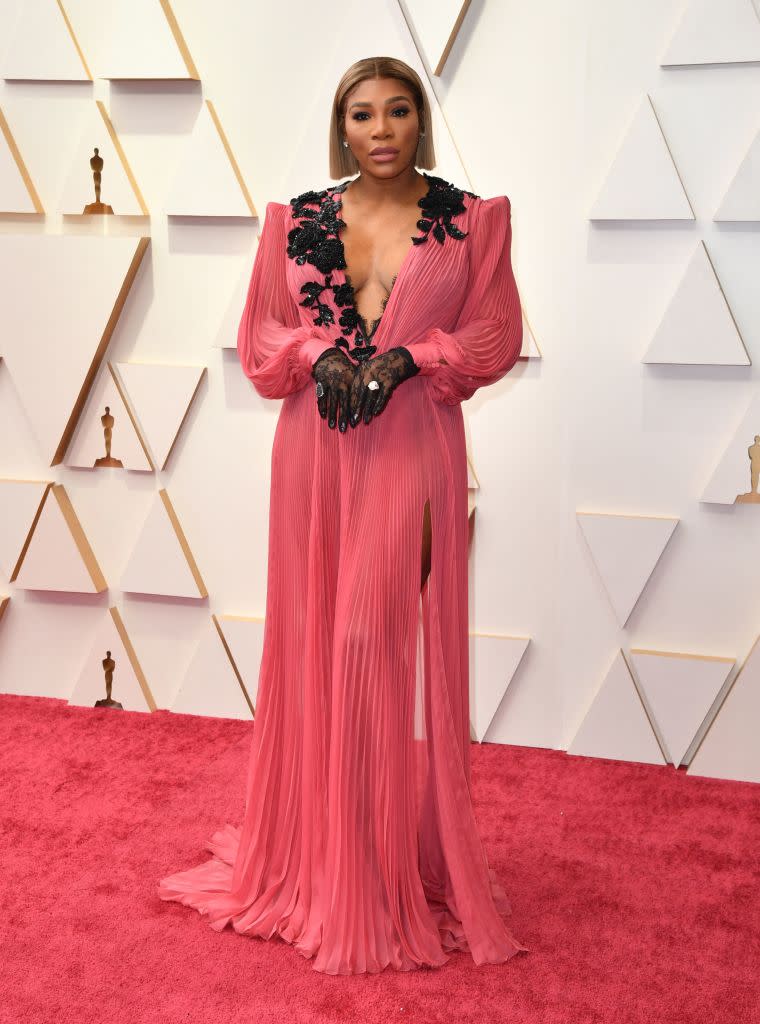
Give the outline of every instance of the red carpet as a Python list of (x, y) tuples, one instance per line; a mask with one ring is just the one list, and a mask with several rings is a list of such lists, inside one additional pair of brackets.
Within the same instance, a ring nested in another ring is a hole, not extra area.
[(156, 898), (157, 879), (208, 856), (202, 844), (219, 826), (240, 819), (252, 723), (159, 713), (154, 715), (73, 708), (56, 699), (0, 695), (1, 846), (0, 1020), (38, 1024), (197, 1024), (318, 1022), (496, 1024), (672, 1024), (747, 1024), (760, 1019), (760, 786), (692, 778), (671, 769), (573, 757), (557, 751), (487, 744), (473, 749), (473, 790), (489, 861), (502, 877), (513, 905), (513, 931), (530, 950), (503, 965), (475, 966), (467, 954), (456, 954), (441, 970), (353, 977), (325, 976), (282, 940), (247, 939), (228, 929), (218, 934), (194, 911)]

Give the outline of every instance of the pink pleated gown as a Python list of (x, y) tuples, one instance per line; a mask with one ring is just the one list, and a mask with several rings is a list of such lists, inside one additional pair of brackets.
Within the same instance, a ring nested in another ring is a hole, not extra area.
[[(241, 365), (261, 397), (283, 399), (272, 449), (266, 617), (243, 822), (223, 826), (205, 844), (213, 857), (159, 881), (159, 896), (199, 910), (217, 931), (229, 924), (243, 936), (281, 937), (328, 975), (443, 966), (453, 951), (469, 951), (476, 964), (503, 963), (522, 950), (506, 923), (511, 903), (485, 856), (471, 802), (468, 654), (468, 482), (462, 400), (504, 376), (519, 358), (522, 339), (521, 307), (511, 265), (510, 201), (505, 195), (483, 199), (427, 173), (428, 194), (420, 200), (422, 215), (384, 309), (369, 335), (358, 315), (344, 257), (340, 195), (350, 182), (297, 196), (290, 204), (268, 203), (237, 342)], [(380, 416), (340, 433), (319, 416), (311, 367), (318, 355), (338, 341), (358, 358), (404, 344), (421, 370), (398, 386)], [(431, 569), (420, 591), (423, 510), (429, 500), (432, 530)]]

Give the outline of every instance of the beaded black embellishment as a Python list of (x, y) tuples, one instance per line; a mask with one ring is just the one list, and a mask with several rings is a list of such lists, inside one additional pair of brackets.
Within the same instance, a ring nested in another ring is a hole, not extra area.
[[(287, 255), (301, 265), (307, 262), (323, 275), (322, 280), (305, 281), (300, 290), (304, 297), (300, 304), (311, 309), (317, 326), (329, 326), (335, 324), (335, 315), (331, 306), (323, 300), (323, 293), (329, 289), (332, 293), (333, 303), (341, 311), (337, 322), (343, 334), (333, 341), (360, 362), (370, 358), (377, 348), (370, 343), (383, 315), (374, 320), (370, 331), (356, 306), (354, 289), (346, 270), (345, 253), (340, 230), (346, 226), (340, 216), (342, 205), (340, 194), (350, 185), (348, 180), (338, 185), (319, 191), (308, 190), (290, 201), (293, 219), (299, 222), (288, 234)], [(422, 172), (428, 183), (428, 192), (417, 202), (423, 212), (416, 225), (423, 235), (410, 237), (414, 246), (426, 242), (430, 231), (438, 244), (443, 244), (446, 234), (460, 241), (468, 235), (452, 223), (452, 218), (466, 211), (462, 197), (479, 198), (476, 194), (459, 188), (439, 177)], [(345, 283), (332, 284), (333, 270), (344, 270)], [(347, 338), (353, 334), (354, 343), (351, 347)], [(391, 292), (382, 303), (384, 311)], [(397, 279), (398, 273), (391, 282), (391, 291)]]

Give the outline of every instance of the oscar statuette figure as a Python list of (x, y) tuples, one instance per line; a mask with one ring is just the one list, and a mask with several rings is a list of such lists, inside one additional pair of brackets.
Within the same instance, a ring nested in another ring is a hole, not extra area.
[(113, 214), (113, 210), (111, 206), (101, 202), (101, 181), (104, 162), (103, 158), (99, 154), (99, 150), (96, 146), (94, 150), (94, 155), (90, 160), (90, 166), (93, 172), (96, 202), (85, 205), (83, 214)]
[(94, 466), (99, 468), (106, 467), (112, 467), (123, 468), (122, 461), (111, 456), (111, 447), (113, 428), (115, 420), (112, 414), (110, 414), (110, 407), (106, 406), (105, 413), (101, 418), (101, 422), (103, 426), (106, 452), (106, 456), (96, 459)]
[(95, 701), (95, 707), (106, 707), (110, 708), (123, 709), (123, 705), (119, 702), (112, 699), (112, 687), (114, 671), (116, 666), (116, 662), (111, 656), (111, 651), (107, 650), (106, 657), (102, 661), (102, 665), (105, 673), (106, 691), (106, 698)]

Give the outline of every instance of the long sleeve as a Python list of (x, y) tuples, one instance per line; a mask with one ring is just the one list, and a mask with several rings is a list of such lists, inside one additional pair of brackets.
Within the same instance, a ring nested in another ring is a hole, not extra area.
[(508, 372), (519, 358), (523, 335), (521, 304), (511, 264), (511, 203), (505, 195), (481, 200), (472, 226), (468, 291), (453, 333), (448, 333), (438, 328), (429, 329), (423, 337), (406, 345), (423, 375), (432, 376), (432, 398), (446, 404), (455, 404), (470, 398), (477, 388), (496, 382)]
[(266, 214), (258, 245), (244, 309), (238, 330), (237, 347), (240, 363), (259, 394), (266, 398), (282, 398), (301, 389), (309, 381), (313, 363), (320, 354), (333, 345), (325, 330), (315, 325), (301, 325), (297, 304), (288, 287), (286, 275), (287, 243), (286, 219), (288, 208), (282, 204), (271, 202), (266, 205)]

